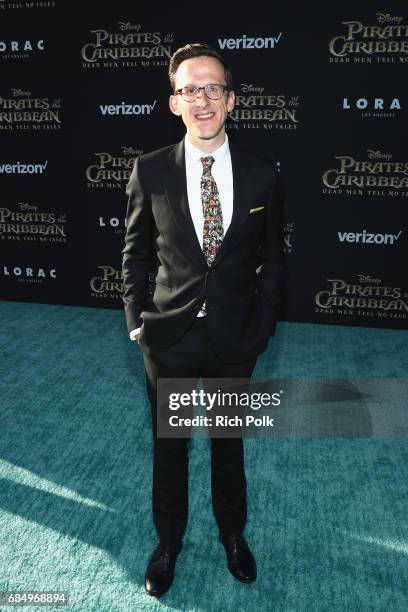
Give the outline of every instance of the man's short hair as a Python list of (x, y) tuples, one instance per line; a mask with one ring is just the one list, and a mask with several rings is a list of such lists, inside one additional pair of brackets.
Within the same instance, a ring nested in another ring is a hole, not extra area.
[(175, 91), (175, 75), (181, 63), (188, 59), (204, 56), (213, 57), (217, 59), (222, 65), (224, 69), (225, 80), (228, 87), (232, 89), (232, 75), (224, 60), (216, 50), (206, 44), (196, 43), (188, 44), (176, 50), (172, 56), (169, 63), (169, 70), (168, 72), (172, 90)]

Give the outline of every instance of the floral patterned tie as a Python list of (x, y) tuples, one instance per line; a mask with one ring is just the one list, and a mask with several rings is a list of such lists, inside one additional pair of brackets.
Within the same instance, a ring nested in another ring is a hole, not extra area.
[[(211, 265), (221, 244), (224, 235), (221, 205), (217, 185), (214, 178), (211, 173), (211, 168), (215, 158), (211, 156), (199, 158), (203, 165), (203, 173), (201, 179), (201, 194), (204, 220), (203, 235), (203, 252), (209, 267)], [(204, 316), (206, 313), (206, 303), (204, 302), (200, 311)]]
[(217, 185), (211, 173), (211, 168), (215, 158), (211, 156), (199, 158), (203, 165), (203, 173), (201, 179), (201, 193), (204, 219), (203, 240), (203, 251), (209, 267), (211, 265), (221, 244), (223, 237), (223, 223), (221, 205)]

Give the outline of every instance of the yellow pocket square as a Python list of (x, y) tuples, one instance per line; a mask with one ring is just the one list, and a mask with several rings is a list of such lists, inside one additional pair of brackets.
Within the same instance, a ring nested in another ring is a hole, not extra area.
[(264, 209), (266, 207), (262, 206), (261, 206), (254, 208), (250, 209), (250, 214), (257, 212)]

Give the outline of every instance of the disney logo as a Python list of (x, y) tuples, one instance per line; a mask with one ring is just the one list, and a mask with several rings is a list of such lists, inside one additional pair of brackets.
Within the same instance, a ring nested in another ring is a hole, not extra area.
[(392, 158), (392, 155), (390, 154), (380, 153), (382, 152), (378, 151), (367, 150), (369, 159), (386, 159), (388, 160)]
[(25, 211), (32, 211), (36, 212), (38, 210), (38, 206), (27, 204), (29, 203), (19, 203), (19, 206), (20, 210)]
[(403, 19), (403, 17), (399, 16), (391, 16), (390, 13), (385, 14), (381, 13), (376, 13), (378, 23), (382, 23), (387, 22), (392, 22), (401, 23)]
[(143, 152), (143, 150), (139, 150), (135, 149), (132, 147), (121, 147), (123, 154), (128, 155), (134, 154), (135, 155), (141, 155)]
[(124, 31), (133, 30), (140, 31), (141, 27), (141, 25), (134, 25), (129, 22), (120, 22), (122, 21), (118, 22), (119, 28), (120, 30)]
[(262, 94), (265, 88), (263, 87), (256, 87), (252, 84), (245, 84), (241, 83), (240, 86), (241, 86), (241, 90), (245, 93), (250, 92), (256, 92)]
[(12, 87), (11, 92), (14, 97), (23, 96), (31, 97), (31, 92), (26, 92), (20, 89), (13, 89)]
[(357, 277), (360, 283), (369, 283), (378, 285), (381, 284), (381, 279), (376, 279), (372, 278), (368, 275), (366, 275), (358, 274)]

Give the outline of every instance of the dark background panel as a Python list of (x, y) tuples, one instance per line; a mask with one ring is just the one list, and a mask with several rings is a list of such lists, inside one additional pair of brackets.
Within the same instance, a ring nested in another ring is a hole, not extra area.
[[(121, 309), (121, 253), (125, 233), (126, 185), (136, 155), (179, 141), (184, 135), (184, 125), (168, 111), (170, 88), (167, 75), (169, 55), (187, 42), (205, 41), (220, 51), (232, 70), (237, 103), (227, 122), (228, 137), (241, 147), (277, 159), (285, 192), (285, 246), (288, 274), (283, 320), (406, 329), (408, 316), (407, 249), (408, 162), (404, 135), (407, 129), (405, 84), (408, 54), (404, 50), (367, 53), (360, 49), (335, 58), (328, 46), (335, 37), (347, 37), (347, 22), (356, 22), (351, 44), (387, 42), (406, 43), (407, 11), (403, 2), (376, 3), (363, 7), (347, 1), (313, 10), (301, 3), (267, 6), (252, 3), (245, 12), (217, 9), (217, 19), (199, 18), (199, 7), (168, 7), (161, 10), (147, 3), (136, 6), (132, 0), (91, 0), (74, 6), (60, 0), (18, 9), (26, 3), (0, 1), (0, 116), (0, 290), (2, 299)], [(364, 184), (328, 188), (322, 179), (328, 170), (340, 170), (341, 157), (349, 157), (351, 166), (343, 173), (349, 181), (361, 179)], [(44, 99), (59, 118), (38, 121), (29, 105)], [(25, 119), (10, 121), (10, 100), (24, 100), (29, 112)], [(47, 164), (41, 173), (7, 172), (6, 166), (16, 164)], [(123, 103), (135, 109), (133, 113), (102, 114), (100, 106)], [(401, 30), (379, 39), (363, 27), (392, 27), (400, 23)], [(119, 43), (118, 35), (139, 34), (141, 42), (147, 33), (146, 42)], [(390, 163), (371, 171), (358, 165)], [(20, 49), (13, 53), (10, 41), (17, 41)], [(227, 39), (242, 40), (233, 49)], [(44, 50), (35, 49), (38, 40), (44, 40)], [(23, 52), (27, 40), (35, 50)], [(251, 37), (260, 48), (248, 48)], [(149, 103), (151, 112), (136, 110)], [(376, 98), (385, 108), (375, 109)], [(391, 181), (401, 180), (396, 188)]]

